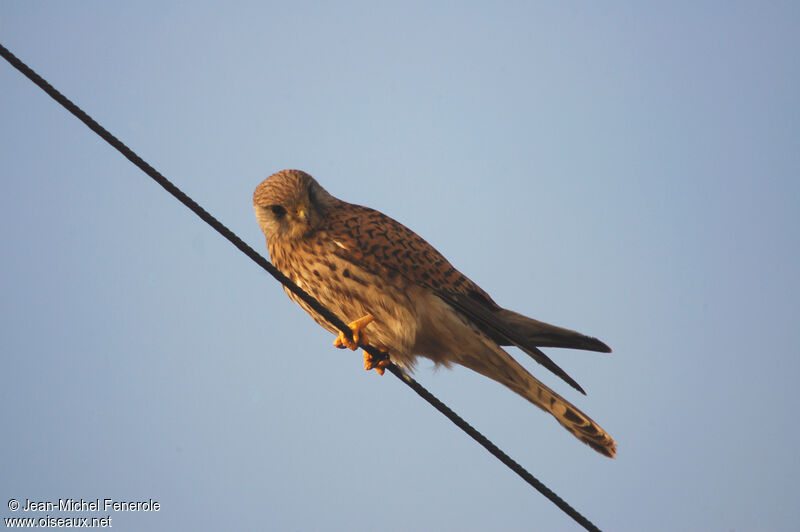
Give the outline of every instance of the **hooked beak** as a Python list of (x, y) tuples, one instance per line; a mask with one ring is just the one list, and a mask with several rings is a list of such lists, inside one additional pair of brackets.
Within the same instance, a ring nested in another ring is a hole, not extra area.
[(307, 224), (309, 223), (310, 219), (308, 208), (304, 206), (300, 206), (297, 211), (298, 218), (300, 219)]

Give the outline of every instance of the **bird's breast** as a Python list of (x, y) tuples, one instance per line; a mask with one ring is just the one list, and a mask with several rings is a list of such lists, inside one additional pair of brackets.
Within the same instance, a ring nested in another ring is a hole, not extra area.
[[(335, 248), (343, 243), (338, 244), (326, 234), (320, 234), (317, 238), (290, 242), (274, 242), (269, 245), (270, 258), (279, 270), (344, 321), (349, 322), (371, 313), (376, 320), (367, 329), (371, 342), (395, 352), (396, 356), (410, 352), (416, 334), (417, 322), (414, 293), (406, 279), (396, 273), (380, 270), (359, 260), (358, 253), (346, 258), (335, 252)], [(320, 324), (332, 332), (337, 332), (326, 321), (298, 297), (287, 291), (290, 298), (296, 302)]]

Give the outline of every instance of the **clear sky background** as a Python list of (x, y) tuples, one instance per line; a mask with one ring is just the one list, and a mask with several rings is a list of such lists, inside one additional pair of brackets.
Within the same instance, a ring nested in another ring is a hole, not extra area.
[[(547, 352), (587, 389), (584, 398), (516, 352), (529, 369), (588, 413), (618, 439), (619, 456), (610, 461), (578, 442), (549, 417), (505, 388), (462, 369), (435, 371), (424, 362), (415, 373), (420, 381), (604, 530), (787, 530), (797, 527), (800, 426), (798, 422), (800, 221), (800, 10), (796, 2), (547, 3), (468, 3), (18, 2), (0, 3), (0, 41), (256, 248), (267, 253), (251, 207), (251, 191), (267, 175), (284, 168), (303, 168), (340, 199), (377, 208), (416, 230), (505, 307), (599, 337), (615, 349), (612, 355), (551, 349)], [(333, 338), (289, 300), (276, 282), (3, 61), (0, 65), (0, 460), (0, 516), (8, 518), (7, 499), (107, 498), (160, 501), (158, 514), (113, 513), (114, 530), (576, 530), (578, 526), (393, 377), (362, 371), (360, 354), (331, 348)]]

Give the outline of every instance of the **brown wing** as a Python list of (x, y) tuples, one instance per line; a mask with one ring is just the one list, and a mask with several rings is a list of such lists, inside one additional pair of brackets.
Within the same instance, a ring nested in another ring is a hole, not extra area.
[(435, 248), (414, 232), (395, 220), (370, 208), (351, 204), (329, 214), (327, 231), (334, 240), (334, 252), (341, 258), (368, 270), (377, 275), (386, 275), (390, 272), (398, 273), (412, 282), (431, 289), (442, 299), (466, 316), (486, 334), (500, 345), (515, 345), (580, 392), (586, 394), (580, 385), (546, 355), (512, 323), (504, 319), (510, 312), (497, 305), (480, 287), (456, 269)]
[(337, 255), (378, 275), (385, 274), (387, 269), (400, 274), (410, 281), (438, 292), (477, 296), (484, 299), (488, 305), (499, 308), (483, 290), (453, 267), (436, 249), (414, 232), (395, 220), (370, 208), (351, 204), (328, 215), (328, 232), (337, 244), (334, 248)]

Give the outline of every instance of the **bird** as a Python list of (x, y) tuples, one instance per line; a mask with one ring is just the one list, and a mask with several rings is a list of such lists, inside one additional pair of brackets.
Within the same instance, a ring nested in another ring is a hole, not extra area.
[(342, 201), (325, 190), (309, 173), (289, 168), (270, 175), (254, 190), (253, 203), (257, 221), (265, 236), (269, 255), (274, 265), (295, 284), (347, 322), (353, 333), (352, 341), (295, 294), (283, 287), (289, 297), (303, 308), (317, 323), (337, 336), (333, 345), (354, 350), (371, 344), (386, 355), (381, 359), (364, 352), (364, 367), (382, 373), (390, 362), (411, 372), (418, 357), (430, 359), (438, 366), (461, 365), (500, 383), (554, 417), (569, 432), (596, 451), (613, 459), (617, 447), (613, 438), (587, 415), (532, 375), (502, 347), (514, 345), (584, 395), (583, 388), (539, 348), (544, 347), (569, 348), (608, 353), (612, 350), (599, 339), (533, 319), (499, 306), (485, 291), (454, 267), (427, 241), (399, 222), (374, 209)]

